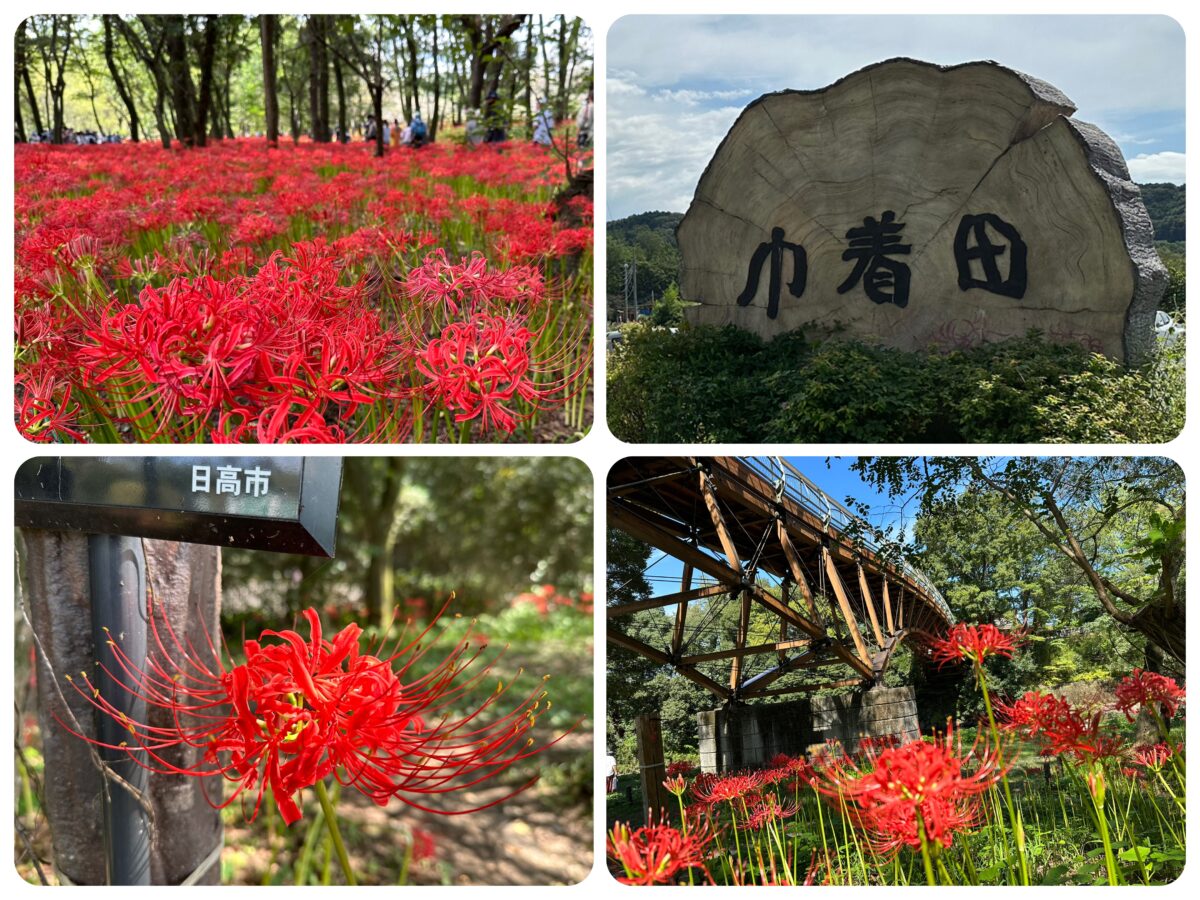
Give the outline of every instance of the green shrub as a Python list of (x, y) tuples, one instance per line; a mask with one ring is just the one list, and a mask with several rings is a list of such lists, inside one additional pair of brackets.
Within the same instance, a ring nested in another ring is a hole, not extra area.
[(732, 328), (694, 327), (672, 333), (639, 326), (628, 330), (625, 345), (609, 358), (609, 426), (622, 440), (638, 442), (1031, 442), (1158, 442), (1172, 439), (1183, 428), (1183, 341), (1161, 348), (1153, 363), (1132, 371), (1078, 346), (1052, 344), (1037, 334), (947, 354), (903, 352), (850, 341), (810, 342), (798, 331), (766, 343), (752, 334)]
[(630, 442), (659, 443), (736, 441), (754, 434), (769, 414), (769, 400), (762, 386), (768, 362), (761, 339), (751, 333), (731, 328), (685, 328), (676, 333), (639, 324), (626, 327), (622, 344), (609, 355), (610, 378), (609, 389), (609, 427), (617, 437)]

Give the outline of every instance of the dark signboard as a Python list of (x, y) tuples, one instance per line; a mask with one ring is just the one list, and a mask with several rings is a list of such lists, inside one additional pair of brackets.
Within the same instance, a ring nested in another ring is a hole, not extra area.
[(45, 457), (28, 460), (18, 469), (15, 487), (16, 525), (34, 528), (116, 534), (329, 557), (334, 553), (342, 460), (334, 457), (179, 456), (171, 457)]

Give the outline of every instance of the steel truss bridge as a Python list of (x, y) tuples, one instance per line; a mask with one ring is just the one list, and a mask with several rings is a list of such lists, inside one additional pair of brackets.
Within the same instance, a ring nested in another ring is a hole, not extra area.
[[(607, 489), (608, 525), (656, 548), (661, 554), (651, 568), (671, 557), (680, 579), (667, 585), (671, 592), (607, 606), (607, 642), (668, 666), (728, 703), (830, 688), (864, 687), (879, 681), (902, 643), (927, 656), (930, 643), (947, 632), (955, 619), (938, 590), (920, 571), (887, 553), (877, 532), (779, 457), (633, 457), (618, 462), (609, 473)], [(655, 646), (625, 633), (619, 626), (623, 618), (647, 610), (662, 610), (661, 635)], [(731, 602), (737, 606), (737, 630), (731, 642), (726, 632), (711, 650), (716, 615)], [(751, 611), (755, 606), (770, 612), (773, 639), (762, 642), (761, 615), (751, 644)], [(785, 677), (808, 670), (806, 677)]]

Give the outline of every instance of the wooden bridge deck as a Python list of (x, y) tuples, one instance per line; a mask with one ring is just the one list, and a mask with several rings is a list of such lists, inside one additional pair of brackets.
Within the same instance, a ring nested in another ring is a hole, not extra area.
[[(678, 560), (683, 566), (678, 591), (608, 606), (607, 641), (673, 668), (724, 700), (740, 700), (834, 687), (849, 687), (877, 682), (890, 664), (895, 648), (905, 641), (920, 650), (949, 629), (954, 617), (937, 591), (918, 571), (878, 549), (871, 528), (786, 465), (767, 458), (703, 457), (631, 457), (617, 463), (609, 473), (607, 496), (608, 524)], [(689, 650), (689, 607), (732, 601), (740, 604), (737, 631), (730, 645), (696, 654)], [(675, 609), (667, 646), (655, 646), (626, 634), (619, 626), (621, 618), (646, 609)], [(749, 644), (751, 609), (756, 605), (768, 611), (778, 622), (778, 639)], [(792, 672), (830, 668), (844, 677), (821, 681), (786, 678)], [(704, 582), (693, 587), (699, 572)]]

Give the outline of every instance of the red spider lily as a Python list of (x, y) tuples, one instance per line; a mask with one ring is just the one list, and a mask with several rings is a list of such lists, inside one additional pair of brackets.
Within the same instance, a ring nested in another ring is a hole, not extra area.
[(518, 266), (503, 270), (491, 269), (482, 254), (477, 253), (455, 265), (448, 261), (444, 250), (440, 249), (426, 256), (423, 263), (408, 272), (405, 282), (405, 291), (409, 297), (429, 307), (444, 309), (456, 316), (461, 308), (486, 310), (496, 303), (522, 303), (529, 307), (536, 306), (545, 297), (545, 288), (541, 271), (529, 266)]
[(627, 824), (616, 823), (608, 835), (607, 850), (609, 857), (620, 863), (626, 874), (616, 878), (620, 883), (642, 885), (675, 883), (678, 877), (692, 868), (702, 869), (708, 875), (705, 865), (709, 845), (715, 836), (706, 823), (698, 823), (689, 827), (687, 834), (669, 825), (651, 825), (631, 831)]
[(1136, 669), (1131, 674), (1125, 677), (1115, 689), (1116, 708), (1125, 714), (1130, 723), (1135, 720), (1138, 710), (1149, 705), (1161, 705), (1166, 713), (1165, 719), (1173, 718), (1185, 700), (1185, 691), (1172, 679), (1162, 674)]
[(882, 750), (899, 747), (903, 742), (899, 735), (893, 734), (878, 736), (865, 736), (859, 739), (857, 749), (858, 755), (873, 758)]
[(1101, 734), (1102, 712), (1098, 711), (1089, 716), (1083, 715), (1064, 699), (1031, 690), (1012, 704), (998, 703), (998, 711), (1007, 728), (1022, 731), (1029, 737), (1040, 741), (1044, 753), (1051, 755), (1071, 754), (1084, 761), (1092, 761), (1122, 756), (1123, 743), (1119, 737)]
[[(501, 685), (467, 712), (457, 713), (490, 675), (491, 663), (480, 665), (482, 650), (465, 637), (438, 662), (428, 658), (437, 640), (426, 642), (432, 623), (409, 641), (403, 633), (390, 648), (360, 646), (362, 629), (352, 623), (330, 640), (323, 638), (319, 617), (312, 608), (303, 613), (310, 632), (308, 639), (291, 630), (263, 632), (261, 639), (244, 641), (245, 663), (226, 666), (213, 646), (202, 652), (182, 641), (150, 606), (150, 657), (143, 662), (128, 657), (115, 639), (109, 642), (116, 665), (106, 669), (121, 687), (147, 704), (171, 712), (170, 728), (129, 719), (96, 691), (86, 673), (76, 688), (101, 713), (118, 719), (131, 736), (119, 745), (144, 767), (161, 773), (201, 777), (220, 775), (237, 786), (222, 807), (252, 792), (254, 819), (269, 786), (284, 822), (291, 824), (302, 816), (295, 794), (332, 775), (383, 806), (391, 799), (434, 813), (420, 798), (468, 788), (492, 778), (547, 748), (529, 737), (547, 695), (539, 688), (504, 712), (499, 708), (512, 685)], [(202, 760), (187, 768), (168, 761), (171, 748), (202, 747)], [(536, 778), (479, 809), (494, 805), (531, 785)]]
[(749, 808), (749, 815), (745, 822), (739, 823), (738, 827), (744, 830), (760, 830), (770, 823), (793, 817), (799, 810), (799, 804), (793, 801), (784, 804), (773, 794), (766, 794), (759, 797), (755, 803)]
[(1157, 744), (1139, 747), (1134, 749), (1134, 759), (1139, 765), (1154, 771), (1160, 770), (1170, 759), (1175, 753), (1175, 749), (1167, 743), (1161, 742)]
[(696, 771), (696, 764), (687, 760), (677, 760), (667, 764), (667, 774), (672, 776), (681, 775), (688, 776)]
[(715, 778), (702, 780), (698, 778), (693, 785), (693, 793), (698, 799), (711, 806), (721, 802), (731, 802), (749, 797), (757, 791), (762, 783), (761, 773), (734, 773), (716, 776)]
[(663, 785), (669, 792), (678, 797), (681, 797), (687, 786), (686, 778), (681, 774), (674, 776), (670, 776), (664, 780)]
[(534, 381), (530, 349), (535, 337), (520, 319), (509, 319), (502, 316), (478, 315), (468, 322), (454, 322), (446, 326), (439, 337), (429, 341), (418, 357), (417, 367), (429, 380), (427, 391), (432, 398), (454, 411), (454, 421), (460, 423), (479, 417), (486, 428), (494, 427), (507, 433), (513, 432), (523, 417), (511, 407), (517, 399), (536, 403), (549, 393)]
[(1016, 649), (1023, 643), (1023, 635), (1019, 633), (1006, 633), (992, 624), (972, 625), (956, 623), (945, 638), (934, 641), (931, 646), (933, 659), (941, 665), (966, 659), (979, 666), (989, 656), (1000, 656), (1011, 658)]
[(880, 852), (892, 852), (905, 845), (919, 850), (922, 828), (926, 839), (949, 848), (955, 833), (973, 825), (979, 816), (978, 796), (999, 782), (1003, 773), (993, 747), (978, 753), (979, 743), (965, 756), (951, 744), (950, 734), (933, 741), (916, 740), (878, 754), (871, 769), (864, 769), (844, 758), (826, 767), (817, 789), (844, 805), (874, 837)]
[(59, 383), (50, 372), (39, 375), (29, 372), (17, 375), (15, 389), (16, 411), (16, 425), (22, 436), (29, 440), (40, 443), (56, 442), (68, 437), (78, 440), (83, 439), (83, 434), (74, 426), (81, 407), (72, 398), (72, 389), (70, 383)]
[(436, 856), (437, 847), (435, 838), (430, 832), (415, 826), (410, 828), (412, 852), (412, 861), (417, 862), (432, 859)]

